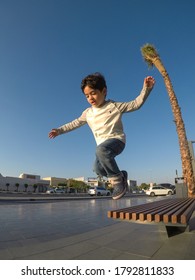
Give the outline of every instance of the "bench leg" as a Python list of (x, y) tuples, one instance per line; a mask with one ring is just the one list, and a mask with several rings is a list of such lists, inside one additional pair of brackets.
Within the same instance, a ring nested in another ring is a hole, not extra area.
[(165, 225), (168, 237), (171, 237), (185, 232), (188, 227), (183, 226), (179, 227), (181, 226), (167, 226)]
[(162, 232), (166, 233), (166, 236), (169, 238), (174, 236), (185, 232), (187, 228), (188, 227), (182, 226), (176, 226), (168, 225), (161, 223), (163, 224), (159, 224), (158, 227), (158, 229)]
[(191, 216), (185, 231), (188, 232), (195, 233), (195, 210), (192, 215), (193, 216)]
[[(167, 236), (170, 237), (186, 232), (190, 232), (195, 233), (195, 211), (194, 211), (191, 217), (187, 226), (179, 226), (165, 225), (166, 233), (167, 231)], [(162, 227), (161, 228), (162, 230)]]

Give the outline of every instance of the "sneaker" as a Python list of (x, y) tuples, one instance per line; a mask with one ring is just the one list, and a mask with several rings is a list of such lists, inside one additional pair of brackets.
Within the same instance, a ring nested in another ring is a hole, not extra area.
[(121, 184), (117, 184), (114, 188), (113, 194), (112, 197), (115, 201), (116, 200), (121, 198), (125, 195), (127, 188), (127, 172), (125, 171), (121, 171), (122, 179), (122, 180)]
[(128, 179), (128, 175), (127, 171), (123, 170), (121, 172), (123, 176), (124, 186), (125, 184), (126, 190), (128, 188), (128, 184), (127, 179)]

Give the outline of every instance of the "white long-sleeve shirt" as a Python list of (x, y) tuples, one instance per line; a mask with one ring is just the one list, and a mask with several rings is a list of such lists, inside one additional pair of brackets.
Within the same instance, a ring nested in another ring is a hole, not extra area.
[(59, 135), (60, 134), (66, 133), (82, 126), (87, 123), (91, 129), (95, 138), (97, 145), (98, 145), (107, 140), (113, 138), (118, 139), (125, 143), (126, 139), (125, 134), (123, 130), (123, 126), (121, 118), (123, 113), (125, 113), (137, 110), (143, 105), (152, 89), (150, 88), (144, 87), (141, 92), (139, 96), (135, 99), (129, 102), (117, 102), (110, 100), (106, 101), (103, 106), (99, 107), (90, 107), (83, 111), (80, 117), (58, 128)]

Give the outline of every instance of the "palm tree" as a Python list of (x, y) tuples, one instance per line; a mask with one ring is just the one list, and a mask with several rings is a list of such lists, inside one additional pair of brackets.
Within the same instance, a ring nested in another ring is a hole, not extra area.
[(27, 192), (28, 184), (26, 183), (24, 184), (25, 190), (25, 192)]
[(192, 159), (191, 158), (189, 147), (186, 134), (185, 127), (182, 117), (181, 111), (169, 76), (161, 60), (159, 55), (154, 46), (149, 44), (145, 44), (141, 49), (141, 52), (143, 57), (150, 67), (155, 66), (163, 77), (164, 81), (169, 97), (171, 106), (174, 117), (174, 121), (176, 125), (176, 128), (178, 136), (180, 151), (181, 158), (182, 162), (182, 168), (183, 172), (184, 182), (188, 187), (188, 197), (195, 197), (195, 176), (193, 173)]
[(9, 188), (10, 184), (8, 183), (6, 183), (7, 191), (9, 191)]
[(35, 184), (33, 185), (34, 191), (35, 193), (38, 186), (36, 185), (38, 184)]
[(19, 184), (20, 183), (16, 183), (15, 186), (16, 186), (16, 190), (18, 193)]

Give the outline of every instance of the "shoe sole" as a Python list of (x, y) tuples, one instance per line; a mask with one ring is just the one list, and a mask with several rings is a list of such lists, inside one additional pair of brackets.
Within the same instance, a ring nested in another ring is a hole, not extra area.
[(126, 191), (126, 185), (122, 193), (119, 195), (115, 197), (112, 197), (113, 200), (116, 200), (121, 198), (125, 195)]

